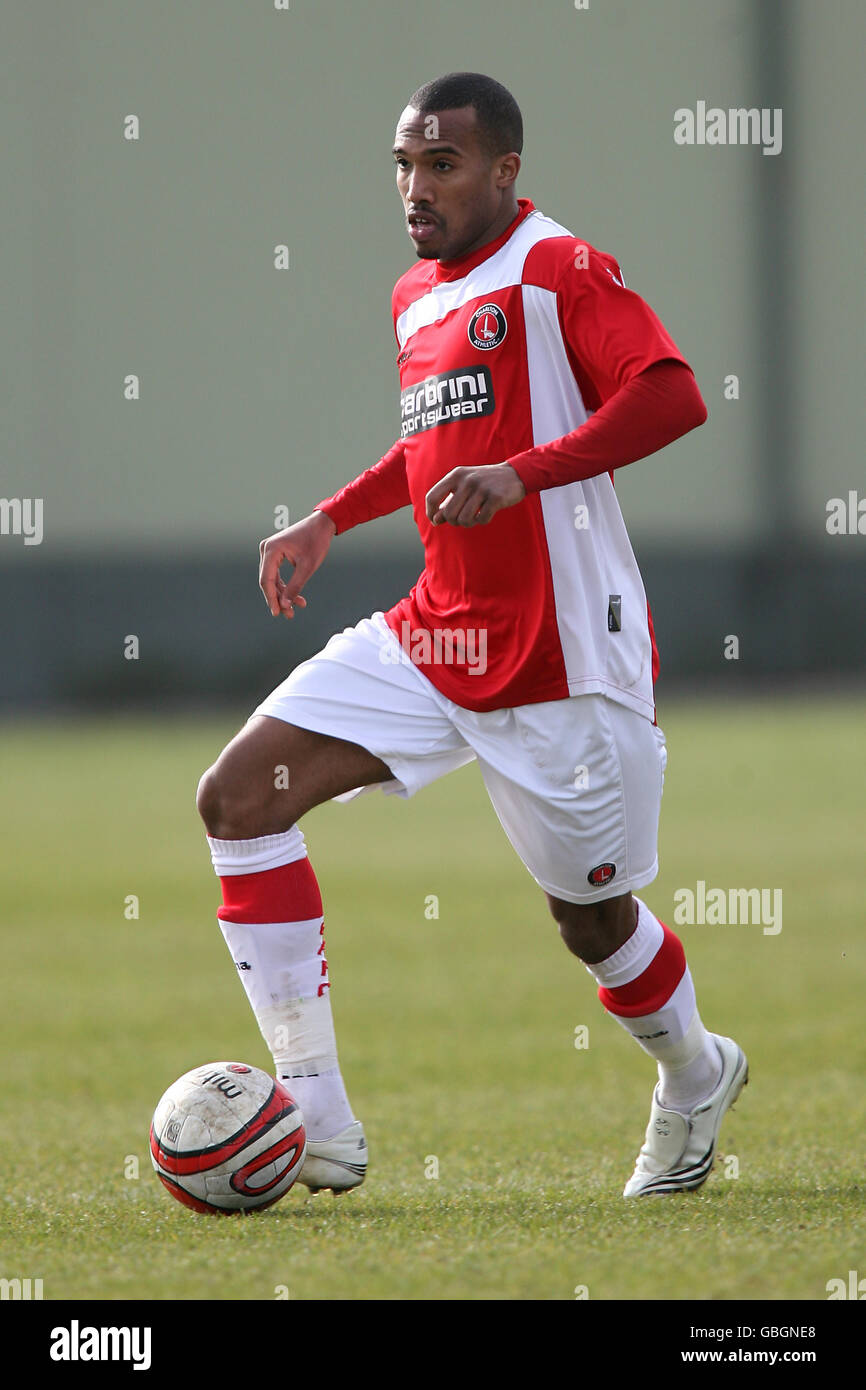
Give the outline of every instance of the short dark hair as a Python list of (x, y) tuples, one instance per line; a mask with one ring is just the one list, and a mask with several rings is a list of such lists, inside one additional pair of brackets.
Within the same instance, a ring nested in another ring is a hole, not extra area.
[(511, 152), (521, 153), (523, 142), (523, 125), (521, 112), (513, 96), (502, 84), (483, 74), (472, 72), (455, 72), (426, 83), (413, 94), (409, 103), (415, 110), (432, 113), (467, 107), (474, 108), (480, 139), (490, 159)]

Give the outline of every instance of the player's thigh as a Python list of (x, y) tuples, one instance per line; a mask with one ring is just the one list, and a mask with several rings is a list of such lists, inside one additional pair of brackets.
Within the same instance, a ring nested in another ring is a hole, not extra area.
[(502, 747), (475, 748), (490, 799), (511, 843), (534, 878), (548, 895), (566, 902), (588, 904), (629, 893), (651, 882), (658, 872), (657, 837), (666, 753), (663, 733), (641, 714), (595, 693), (516, 709)]
[(300, 728), (270, 716), (253, 715), (198, 783), (197, 805), (209, 835), (222, 839), (248, 839), (285, 832), (314, 806), (354, 788), (388, 780), (392, 775), (387, 765), (357, 744)]
[(381, 785), (383, 792), (408, 796), (475, 756), (453, 725), (441, 699), (405, 654), (380, 613), (334, 635), (320, 652), (298, 666), (261, 704), (202, 781), (198, 806), (211, 834), (221, 839), (278, 833), (313, 806), (329, 799), (351, 799), (358, 791)]
[[(474, 754), (451, 720), (450, 706), (407, 656), (380, 611), (333, 636), (321, 651), (301, 665), (256, 708), (255, 714), (273, 716), (298, 727), (359, 745), (391, 770), (390, 776), (382, 785), (382, 792), (408, 798), (433, 781), (473, 759)], [(340, 800), (351, 799), (358, 791), (374, 787), (378, 778), (350, 784), (349, 793), (335, 793)]]
[(278, 803), (285, 813), (291, 810), (294, 820), (315, 805), (355, 788), (388, 780), (392, 775), (388, 765), (359, 744), (293, 725), (277, 717), (254, 714), (221, 753), (214, 766), (213, 772), (221, 797), (234, 803), (261, 806)]

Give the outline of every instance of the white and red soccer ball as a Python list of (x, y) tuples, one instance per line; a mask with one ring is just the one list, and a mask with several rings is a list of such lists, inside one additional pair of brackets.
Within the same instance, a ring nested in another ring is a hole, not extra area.
[(306, 1152), (306, 1133), (301, 1110), (286, 1088), (263, 1071), (239, 1062), (215, 1062), (198, 1067), (182, 1075), (163, 1095), (155, 1110), (149, 1134), (152, 1163), (161, 1181), (177, 1200), (197, 1211), (227, 1214), (271, 1206), (290, 1190), (302, 1167)]

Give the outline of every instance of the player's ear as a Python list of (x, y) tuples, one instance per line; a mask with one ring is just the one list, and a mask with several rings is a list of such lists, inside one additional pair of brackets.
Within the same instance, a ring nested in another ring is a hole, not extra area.
[(521, 157), (513, 152), (497, 158), (496, 165), (496, 183), (498, 187), (507, 188), (515, 182), (521, 166)]

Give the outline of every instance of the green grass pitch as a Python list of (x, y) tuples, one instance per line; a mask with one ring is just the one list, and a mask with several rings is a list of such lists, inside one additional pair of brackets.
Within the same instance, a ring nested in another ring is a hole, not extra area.
[[(297, 1188), (272, 1209), (251, 1217), (200, 1217), (176, 1205), (154, 1177), (147, 1152), (148, 1122), (159, 1094), (187, 1068), (229, 1057), (270, 1065), (214, 918), (219, 895), (193, 802), (196, 779), (244, 717), (11, 724), (1, 727), (4, 975), (0, 1275), (42, 1279), (45, 1299), (575, 1299), (577, 1289), (601, 1299), (826, 1299), (827, 1280), (866, 1270), (863, 882), (865, 720), (861, 702), (820, 700), (673, 703), (659, 710), (669, 747), (658, 878), (642, 895), (672, 927), (675, 890), (694, 886), (783, 889), (783, 930), (772, 936), (757, 925), (675, 927), (684, 941), (707, 1026), (737, 1037), (751, 1057), (751, 1082), (724, 1124), (717, 1167), (701, 1193), (625, 1202), (620, 1194), (645, 1131), (655, 1067), (602, 1011), (587, 971), (563, 948), (540, 893), (507, 844), (472, 766), (407, 801), (375, 795), (315, 810), (303, 824), (325, 901), (326, 936), (341, 1060), (354, 1109), (367, 1128), (372, 1164), (363, 1189), (339, 1199)], [(131, 894), (140, 900), (137, 921), (124, 915)], [(578, 1026), (588, 1028), (588, 1047), (574, 1047)], [(424, 915), (431, 894), (438, 898), (438, 919)]]

